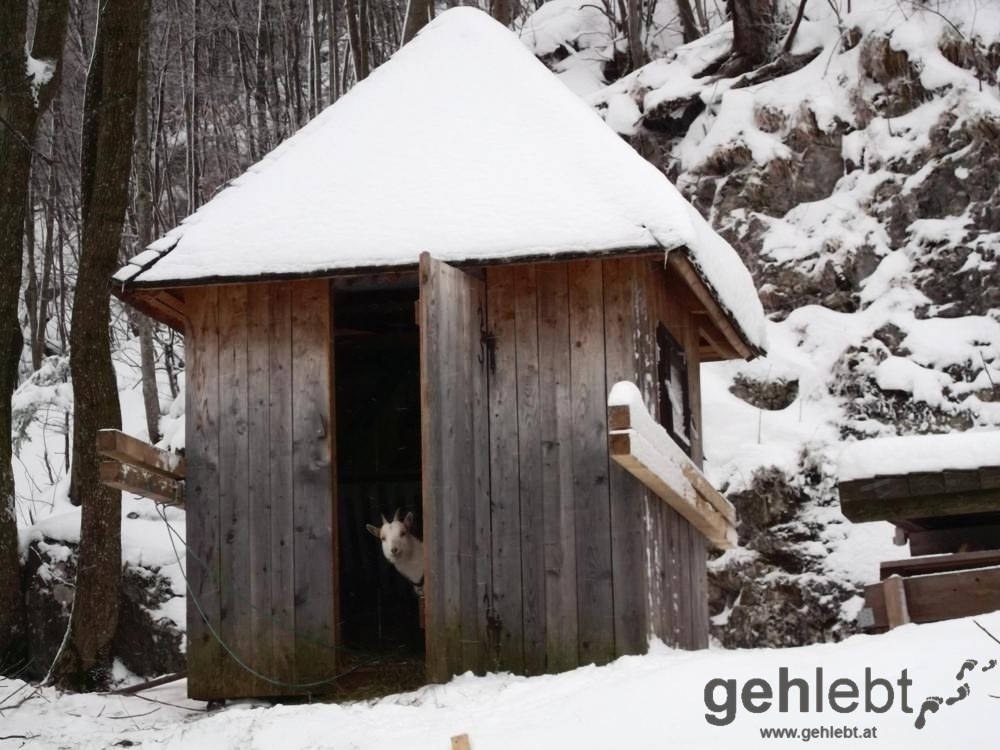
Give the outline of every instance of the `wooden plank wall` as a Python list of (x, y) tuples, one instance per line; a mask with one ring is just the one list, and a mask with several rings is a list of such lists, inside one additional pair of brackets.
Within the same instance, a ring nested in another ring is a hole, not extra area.
[(466, 670), (482, 671), (487, 668), (485, 644), (489, 641), (488, 605), (491, 594), (488, 440), (487, 434), (486, 369), (480, 330), (485, 312), (483, 281), (425, 255), (420, 265), (421, 391), (425, 577), (425, 617), (426, 663), (428, 679), (441, 681)]
[[(309, 683), (336, 674), (337, 585), (332, 412), (332, 312), (328, 281), (311, 281), (198, 288), (187, 292), (188, 411), (187, 446), (189, 499), (187, 521), (188, 558), (187, 569), (195, 601), (188, 604), (189, 695), (198, 699), (319, 692), (321, 687), (293, 687), (277, 683)], [(271, 681), (259, 679), (241, 666), (228, 652)]]
[[(651, 619), (651, 634), (683, 648), (706, 648), (708, 643), (707, 563), (708, 549), (704, 537), (676, 512), (657, 498), (649, 497), (650, 534), (657, 543), (649, 545), (650, 589), (651, 608), (661, 615)], [(700, 468), (703, 463), (700, 382), (699, 336), (697, 316), (693, 312), (699, 305), (680, 277), (671, 270), (654, 263), (646, 266), (645, 280), (649, 302), (651, 335), (655, 336), (655, 326), (662, 321), (677, 341), (683, 342), (688, 358), (688, 377), (694, 430), (691, 457)], [(658, 398), (646, 404), (658, 418)]]
[[(618, 655), (644, 652), (651, 634), (686, 648), (706, 647), (708, 625), (705, 541), (689, 524), (608, 457), (606, 396), (611, 385), (622, 378), (639, 383), (653, 412), (657, 409), (655, 327), (662, 320), (689, 351), (691, 394), (699, 398), (697, 330), (681, 283), (650, 258), (622, 258), (487, 268), (486, 273), (487, 321), (495, 350), (488, 385), (491, 482), (493, 580), (492, 615), (500, 632), (492, 666), (530, 674), (610, 661)], [(696, 409), (695, 461), (701, 463), (700, 409)]]

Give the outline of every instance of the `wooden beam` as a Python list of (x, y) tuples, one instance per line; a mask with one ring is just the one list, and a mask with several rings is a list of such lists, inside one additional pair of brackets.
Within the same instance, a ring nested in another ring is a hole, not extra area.
[[(732, 323), (728, 313), (721, 306), (713, 293), (708, 287), (690, 260), (684, 252), (671, 251), (667, 255), (667, 265), (681, 276), (702, 305), (710, 320), (735, 353), (744, 359), (751, 359), (759, 353), (744, 340), (743, 336)], [(727, 353), (720, 350), (719, 356), (725, 359)]]
[(164, 290), (143, 291), (112, 284), (111, 291), (113, 295), (129, 305), (150, 317), (168, 326), (183, 335), (186, 327), (186, 317), (183, 304), (178, 308), (179, 299)]
[(611, 434), (609, 444), (611, 457), (620, 465), (687, 519), (691, 524), (713, 544), (722, 549), (735, 547), (737, 539), (735, 528), (704, 498), (690, 488), (690, 491), (666, 480), (663, 473), (651, 467), (656, 465), (656, 450), (634, 430)]
[(113, 461), (103, 461), (100, 466), (100, 480), (107, 486), (136, 494), (166, 505), (185, 507), (184, 490), (184, 483), (180, 481)]
[(1000, 489), (990, 488), (914, 496), (900, 496), (907, 483), (905, 477), (878, 477), (868, 480), (858, 480), (840, 483), (839, 488), (842, 512), (850, 520), (856, 522), (901, 519), (917, 519), (1000, 511)]
[[(1000, 567), (890, 579), (902, 582), (910, 621), (917, 623), (926, 623), (985, 614), (1000, 609)], [(865, 587), (865, 606), (872, 610), (873, 622), (869, 629), (881, 632), (891, 626), (886, 608), (886, 597), (883, 589), (887, 581)]]
[[(980, 568), (1000, 566), (1000, 549), (994, 550), (912, 558), (883, 562), (880, 566), (880, 578), (884, 580), (894, 576), (906, 577)], [(1000, 545), (1000, 538), (996, 541)]]
[(908, 532), (911, 556), (936, 555), (960, 552), (964, 549), (982, 550), (996, 548), (1000, 543), (1000, 523), (971, 523), (966, 526), (935, 529), (924, 529)]
[(719, 548), (726, 549), (733, 547), (737, 541), (735, 508), (715, 490), (693, 462), (670, 438), (666, 432), (641, 405), (612, 403), (609, 407), (609, 452), (613, 459), (683, 516), (711, 542)]
[(160, 449), (139, 439), (114, 429), (106, 429), (98, 431), (97, 442), (97, 450), (100, 455), (127, 465), (172, 479), (184, 479), (187, 470), (184, 456)]
[(741, 354), (730, 345), (723, 336), (718, 335), (718, 330), (709, 316), (708, 311), (694, 311), (695, 320), (699, 322), (698, 326), (699, 338), (704, 340), (704, 344), (699, 344), (699, 351), (708, 350), (708, 356), (702, 355), (702, 361), (717, 361), (740, 358)]

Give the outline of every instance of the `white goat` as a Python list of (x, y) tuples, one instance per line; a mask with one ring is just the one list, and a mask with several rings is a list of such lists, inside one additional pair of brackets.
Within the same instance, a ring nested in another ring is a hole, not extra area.
[(424, 575), (424, 564), (422, 542), (412, 534), (413, 514), (409, 513), (400, 521), (398, 508), (391, 522), (381, 515), (381, 528), (370, 524), (366, 525), (367, 530), (374, 536), (380, 539), (384, 556), (396, 569), (401, 574), (413, 584), (418, 595), (422, 594)]

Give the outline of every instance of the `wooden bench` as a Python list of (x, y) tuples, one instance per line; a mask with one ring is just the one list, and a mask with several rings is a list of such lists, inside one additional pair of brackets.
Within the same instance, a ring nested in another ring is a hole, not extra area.
[(880, 582), (865, 588), (865, 606), (858, 620), (869, 632), (880, 632), (909, 622), (924, 623), (983, 614), (1000, 609), (1000, 467), (990, 466), (978, 468), (877, 476), (838, 483), (842, 513), (853, 522), (887, 521), (895, 525), (897, 545), (909, 543), (912, 558), (883, 562), (880, 567)]
[(860, 624), (869, 632), (881, 632), (909, 622), (924, 623), (985, 614), (1000, 609), (1000, 550), (910, 559), (883, 563), (881, 567), (881, 582), (866, 587), (864, 592), (865, 606), (859, 619)]

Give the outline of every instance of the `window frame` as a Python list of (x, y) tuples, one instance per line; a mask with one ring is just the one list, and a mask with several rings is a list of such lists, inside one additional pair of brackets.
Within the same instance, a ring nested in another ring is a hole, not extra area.
[[(661, 320), (656, 327), (657, 367), (657, 393), (660, 423), (674, 442), (690, 457), (693, 453), (695, 439), (692, 410), (688, 354), (681, 344)], [(675, 428), (670, 384), (675, 371), (680, 373), (680, 391), (682, 395), (682, 410), (683, 432), (679, 434)]]

